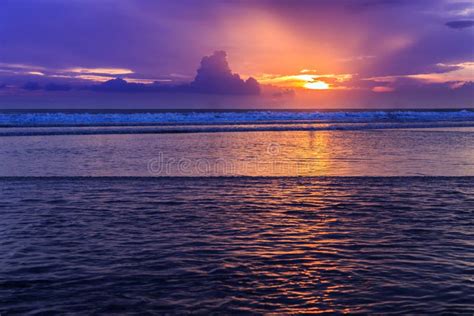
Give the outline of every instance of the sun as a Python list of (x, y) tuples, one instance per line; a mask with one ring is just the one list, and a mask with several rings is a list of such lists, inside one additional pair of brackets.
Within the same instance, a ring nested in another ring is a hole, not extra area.
[(326, 90), (330, 88), (329, 84), (323, 81), (311, 81), (313, 82), (308, 82), (304, 84), (304, 88), (316, 90)]

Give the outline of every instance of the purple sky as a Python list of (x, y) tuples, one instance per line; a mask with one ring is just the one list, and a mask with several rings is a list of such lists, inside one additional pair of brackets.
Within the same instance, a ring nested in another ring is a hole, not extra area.
[(320, 107), (396, 107), (405, 108), (428, 107), (474, 107), (474, 3), (462, 0), (244, 0), (169, 1), (153, 0), (2, 0), (0, 4), (0, 107), (169, 107), (192, 108), (201, 107), (240, 108), (277, 107), (281, 108)]

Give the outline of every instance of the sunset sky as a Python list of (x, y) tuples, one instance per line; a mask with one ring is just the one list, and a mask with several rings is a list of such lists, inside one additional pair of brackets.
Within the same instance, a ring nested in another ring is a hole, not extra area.
[(443, 107), (474, 107), (474, 3), (467, 0), (223, 0), (191, 1), (131, 0), (2, 0), (0, 4), (0, 108), (32, 107), (106, 107), (253, 108), (272, 107), (287, 108), (388, 107), (392, 108)]

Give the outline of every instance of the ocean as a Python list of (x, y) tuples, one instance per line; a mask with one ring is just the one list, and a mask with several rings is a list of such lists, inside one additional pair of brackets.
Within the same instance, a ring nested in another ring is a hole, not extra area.
[(43, 111), (4, 111), (0, 113), (0, 315), (103, 314), (346, 314), (473, 314), (474, 310), (474, 110), (324, 111)]

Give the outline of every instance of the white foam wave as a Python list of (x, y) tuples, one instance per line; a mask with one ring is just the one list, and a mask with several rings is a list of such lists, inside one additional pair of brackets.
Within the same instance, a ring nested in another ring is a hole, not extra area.
[(122, 126), (151, 125), (167, 125), (200, 124), (210, 125), (215, 124), (252, 124), (285, 123), (289, 124), (307, 122), (325, 122), (329, 123), (346, 122), (360, 123), (381, 122), (442, 122), (451, 121), (455, 122), (466, 121), (474, 121), (474, 110), (453, 110), (451, 111), (336, 111), (332, 112), (314, 111), (255, 111), (215, 112), (211, 111), (191, 112), (160, 112), (138, 113), (102, 113), (32, 112), (27, 113), (23, 112), (0, 113), (0, 126), (99, 126), (118, 125)]
[(474, 127), (474, 121), (470, 122), (405, 122), (397, 123), (389, 122), (355, 123), (337, 123), (269, 124), (236, 124), (228, 125), (224, 124), (218, 125), (178, 125), (156, 126), (115, 126), (57, 127), (8, 127), (0, 128), (0, 137), (15, 136), (43, 136), (66, 135), (97, 135), (120, 134), (164, 134), (193, 133), (256, 132), (260, 132), (308, 131), (358, 131), (362, 130), (387, 129), (444, 128), (470, 128)]

